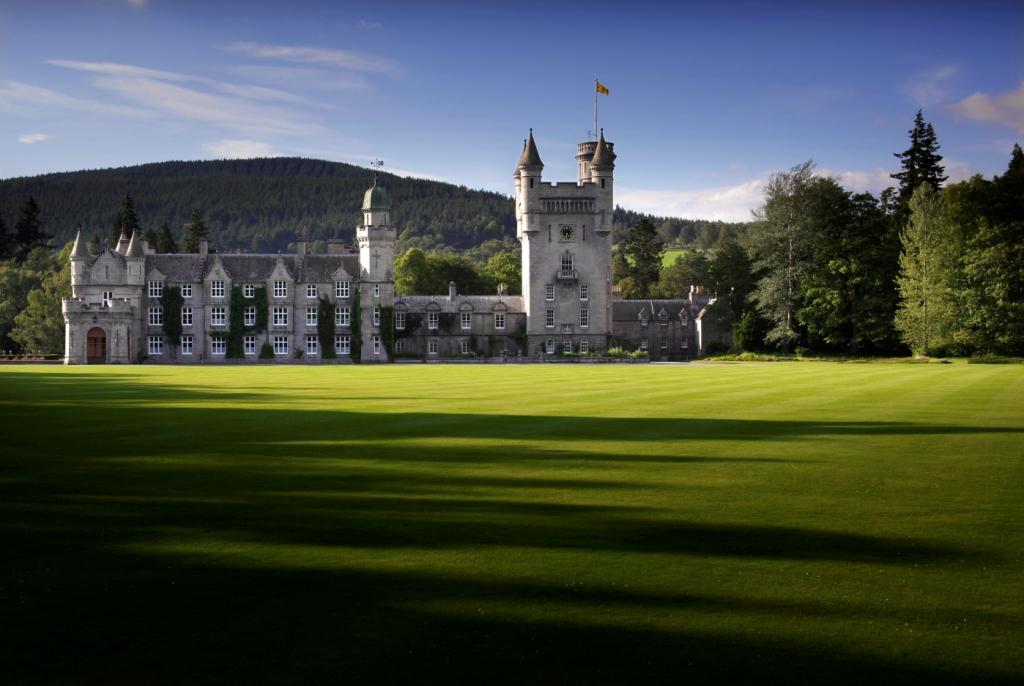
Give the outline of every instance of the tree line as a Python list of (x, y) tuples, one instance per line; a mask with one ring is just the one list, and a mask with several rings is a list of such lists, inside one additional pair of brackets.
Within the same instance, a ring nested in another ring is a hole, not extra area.
[(1015, 144), (1007, 170), (989, 180), (979, 176), (947, 186), (935, 130), (919, 110), (910, 133), (910, 147), (896, 154), (901, 170), (891, 175), (899, 184), (875, 196), (845, 190), (836, 179), (816, 174), (810, 161), (770, 176), (762, 203), (743, 232), (722, 237), (711, 249), (690, 251), (663, 268), (665, 240), (652, 221), (641, 217), (618, 247), (613, 263), (616, 286), (625, 298), (685, 298), (693, 284), (717, 296), (707, 314), (721, 326), (731, 327), (735, 349), (757, 351), (796, 351), (856, 355), (905, 354), (908, 350), (917, 355), (1024, 354), (1024, 155)]

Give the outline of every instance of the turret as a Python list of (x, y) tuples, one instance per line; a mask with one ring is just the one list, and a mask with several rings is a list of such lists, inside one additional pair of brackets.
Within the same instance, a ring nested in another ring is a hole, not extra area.
[(129, 245), (129, 240), (122, 227), (121, 233), (116, 246), (115, 250), (122, 255), (126, 253)]
[(142, 285), (144, 281), (145, 261), (145, 251), (140, 231), (136, 230), (133, 234), (125, 251), (126, 275), (126, 283), (129, 285)]
[(612, 220), (614, 208), (613, 197), (613, 180), (614, 164), (616, 156), (611, 145), (605, 141), (602, 129), (594, 150), (594, 154), (590, 162), (591, 181), (597, 186), (596, 209), (598, 214), (595, 229), (600, 232), (612, 230)]
[(524, 142), (523, 150), (515, 172), (516, 192), (517, 237), (522, 237), (525, 232), (539, 231), (539, 224), (535, 218), (541, 210), (540, 195), (540, 187), (544, 165), (540, 157), (531, 129), (528, 138)]
[(91, 257), (85, 244), (82, 238), (82, 228), (79, 224), (70, 256), (71, 266), (71, 279), (73, 287), (85, 283), (87, 273), (88, 263)]
[(375, 178), (372, 187), (365, 192), (362, 210), (364, 223), (357, 227), (357, 241), (360, 253), (360, 265), (363, 280), (371, 282), (392, 281), (392, 272), (396, 231), (390, 223), (390, 202), (388, 194)]

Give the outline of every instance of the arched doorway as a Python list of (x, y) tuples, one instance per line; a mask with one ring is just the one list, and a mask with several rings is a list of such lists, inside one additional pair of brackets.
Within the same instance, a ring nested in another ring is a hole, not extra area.
[(101, 327), (94, 327), (87, 332), (87, 364), (104, 364), (107, 360), (107, 350), (106, 333)]

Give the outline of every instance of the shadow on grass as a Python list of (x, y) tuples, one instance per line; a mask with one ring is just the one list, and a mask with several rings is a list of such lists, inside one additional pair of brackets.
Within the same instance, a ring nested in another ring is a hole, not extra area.
[[(609, 553), (628, 566), (652, 553), (683, 562), (688, 557), (864, 563), (893, 566), (992, 563), (982, 552), (916, 541), (792, 527), (683, 521), (632, 501), (632, 489), (660, 486), (578, 469), (565, 476), (565, 466), (645, 464), (645, 455), (575, 452), (528, 444), (400, 446), (392, 441), (411, 438), (600, 440), (657, 441), (707, 438), (705, 430), (733, 440), (750, 431), (762, 441), (869, 431), (858, 424), (595, 418), (362, 413), (311, 410), (145, 407), (123, 402), (134, 393), (111, 381), (95, 389), (91, 405), (52, 404), (68, 396), (63, 384), (50, 381), (42, 393), (7, 408), (0, 478), (0, 547), (7, 559), (0, 571), (0, 647), (9, 683), (320, 683), (369, 682), (638, 683), (696, 681), (954, 683), (971, 676), (999, 682), (1000, 673), (970, 675), (930, 667), (921, 655), (880, 658), (827, 647), (828, 641), (794, 644), (769, 635), (706, 630), (698, 618), (767, 613), (780, 623), (795, 616), (831, 622), (872, 616), (873, 608), (855, 604), (720, 597), (688, 592), (665, 593), (510, 578), (507, 549), (520, 549), (528, 568), (530, 555)], [(789, 461), (661, 455), (659, 460), (748, 470), (788, 468)], [(360, 562), (346, 555), (405, 555), (411, 560), (402, 571)], [(945, 428), (873, 422), (874, 433), (945, 433)], [(412, 563), (424, 549), (451, 561), (450, 574)], [(225, 399), (222, 394), (173, 389), (175, 400)], [(647, 621), (674, 611), (694, 613), (692, 623)], [(918, 612), (937, 622), (951, 622), (966, 610)], [(526, 465), (521, 478), (479, 472)], [(217, 547), (235, 543), (255, 557), (240, 559)], [(447, 465), (473, 465), (474, 474), (445, 474)], [(970, 621), (991, 626), (999, 620), (975, 612)], [(850, 643), (841, 635), (829, 637), (833, 645)], [(263, 558), (276, 550), (284, 559)]]

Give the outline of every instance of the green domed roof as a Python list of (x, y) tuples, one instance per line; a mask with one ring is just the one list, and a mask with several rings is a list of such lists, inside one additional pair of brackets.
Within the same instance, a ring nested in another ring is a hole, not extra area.
[(390, 200), (388, 194), (384, 188), (377, 185), (376, 177), (373, 186), (365, 192), (362, 210), (390, 210)]

